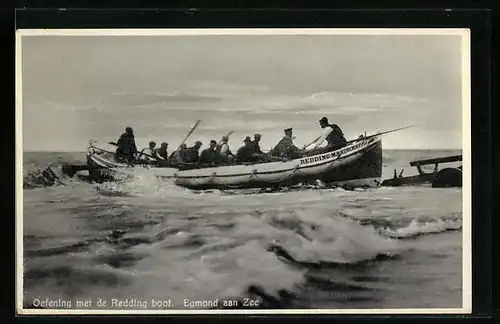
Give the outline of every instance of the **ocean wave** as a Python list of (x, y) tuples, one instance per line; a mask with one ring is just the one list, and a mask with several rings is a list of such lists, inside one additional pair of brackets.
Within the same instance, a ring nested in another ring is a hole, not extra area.
[(47, 187), (58, 185), (64, 185), (76, 181), (83, 180), (79, 177), (71, 178), (65, 175), (62, 171), (62, 166), (68, 164), (83, 164), (85, 154), (82, 152), (23, 152), (23, 189), (31, 189)]
[(40, 169), (40, 168), (33, 167), (25, 173), (28, 173), (23, 176), (23, 189), (30, 189), (46, 187), (52, 186), (58, 184), (64, 184), (52, 171), (50, 168), (44, 168)]
[[(366, 213), (362, 210), (366, 207), (364, 205), (348, 204), (351, 212), (340, 211), (339, 213), (341, 216), (362, 226), (373, 230), (385, 237), (393, 239), (401, 239), (412, 238), (430, 234), (437, 234), (450, 231), (462, 230), (462, 224), (461, 213), (453, 213), (447, 216), (438, 216), (434, 217), (430, 216), (412, 218), (411, 216), (405, 215), (399, 215), (370, 217), (366, 217)], [(361, 210), (361, 218), (351, 215), (353, 208)], [(390, 191), (395, 191), (396, 189), (390, 187)], [(386, 191), (386, 188), (382, 187), (380, 190)]]
[(400, 251), (398, 245), (390, 239), (380, 236), (378, 232), (373, 229), (365, 228), (350, 220), (337, 216), (335, 211), (323, 211), (319, 210), (309, 211), (303, 209), (294, 211), (281, 211), (273, 210), (262, 212), (251, 217), (244, 216), (237, 220), (235, 231), (237, 235), (243, 235), (267, 240), (270, 244), (265, 248), (288, 261), (313, 267), (324, 264), (353, 264), (375, 259), (381, 255), (397, 255)]
[(177, 198), (182, 198), (188, 196), (193, 195), (193, 192), (187, 189), (175, 185), (172, 179), (161, 179), (156, 177), (145, 168), (134, 168), (117, 174), (117, 181), (105, 182), (95, 185), (98, 194), (105, 196), (121, 196), (148, 197), (156, 199), (161, 198), (168, 198), (169, 200)]
[(393, 229), (389, 227), (383, 227), (378, 230), (382, 235), (393, 238), (401, 239), (418, 237), (424, 235), (441, 233), (451, 231), (457, 231), (462, 229), (462, 219), (440, 219), (442, 218), (435, 220), (422, 221), (418, 219), (414, 219), (410, 222), (408, 226)]
[[(308, 190), (270, 193), (226, 194), (222, 192), (195, 193), (158, 180), (139, 170), (135, 177), (116, 183), (100, 184), (97, 196), (92, 185), (92, 196), (72, 209), (62, 205), (68, 224), (78, 219), (79, 232), (87, 231), (81, 237), (68, 239), (64, 245), (59, 239), (34, 240), (34, 234), (47, 234), (39, 231), (39, 226), (29, 227), (26, 280), (29, 296), (63, 293), (73, 298), (134, 298), (166, 300), (173, 298), (177, 309), (182, 309), (183, 299), (212, 300), (233, 300), (239, 303), (227, 306), (206, 304), (206, 308), (241, 308), (245, 297), (260, 301), (257, 308), (289, 308), (308, 305), (306, 289), (314, 290), (314, 295), (332, 294), (332, 300), (340, 304), (348, 304), (355, 300), (366, 302), (364, 293), (377, 290), (376, 281), (383, 281), (390, 274), (373, 271), (384, 267), (381, 263), (398, 263), (409, 254), (409, 245), (399, 239), (416, 236), (418, 232), (438, 232), (432, 223), (434, 219), (449, 224), (443, 228), (452, 228), (460, 222), (458, 213), (447, 217), (418, 217), (418, 224), (392, 216), (377, 222), (376, 217), (365, 206), (380, 207), (373, 203), (382, 199), (384, 211), (388, 203), (400, 207), (398, 199), (384, 200), (389, 192), (376, 190), (356, 192), (339, 189)], [(346, 201), (358, 205), (363, 217), (373, 217), (361, 220), (347, 217), (344, 212)], [(72, 235), (69, 230), (61, 230), (60, 235)], [(50, 208), (51, 215), (59, 210)]]
[[(98, 284), (104, 284), (108, 291), (99, 290), (99, 298), (116, 298), (118, 290), (111, 286), (115, 283), (127, 289), (128, 295), (166, 299), (175, 295), (178, 305), (183, 299), (214, 300), (239, 300), (238, 306), (228, 308), (240, 308), (245, 297), (259, 300), (259, 308), (284, 308), (294, 304), (306, 285), (319, 282), (319, 278), (307, 273), (315, 269), (366, 269), (376, 263), (397, 258), (400, 252), (397, 243), (379, 235), (375, 230), (364, 228), (329, 211), (287, 211), (284, 207), (280, 210), (268, 209), (252, 214), (246, 214), (231, 218), (229, 223), (207, 219), (198, 220), (201, 224), (187, 222), (183, 226), (175, 217), (163, 224), (159, 223), (139, 230), (114, 232), (86, 246), (86, 252), (82, 246), (70, 245), (66, 247), (74, 249), (72, 254), (85, 264), (89, 277), (82, 277), (83, 269), (64, 268), (58, 267), (37, 272), (32, 270), (27, 273), (31, 278), (30, 284), (34, 284), (34, 278), (49, 278), (57, 274), (66, 281), (69, 287), (76, 284), (77, 279), (88, 283), (88, 288), (80, 287), (81, 293), (95, 292)], [(350, 286), (344, 283), (328, 280), (328, 289), (339, 292), (348, 290)], [(50, 248), (50, 256), (45, 253), (37, 257), (67, 257)], [(220, 228), (200, 224), (231, 225)], [(130, 220), (122, 219), (125, 228)], [(162, 285), (150, 284), (162, 281)], [(364, 289), (358, 284), (357, 290)], [(168, 225), (175, 221), (176, 226)], [(215, 308), (227, 308), (220, 305)]]
[[(42, 286), (53, 286), (57, 287), (61, 293), (67, 296), (83, 293), (90, 287), (94, 286), (109, 287), (115, 287), (118, 285), (129, 285), (133, 280), (132, 274), (122, 270), (117, 271), (109, 267), (101, 266), (88, 266), (84, 268), (77, 268), (69, 264), (63, 265), (54, 266), (49, 266), (31, 267), (25, 270), (25, 287), (36, 286), (38, 282), (43, 282)], [(40, 296), (40, 299), (45, 298)], [(66, 300), (71, 299), (66, 297)]]
[(73, 177), (70, 177), (63, 172), (63, 164), (51, 163), (45, 167), (40, 167), (33, 165), (23, 169), (23, 189), (33, 189), (50, 187), (55, 186), (65, 186), (70, 184), (75, 185), (87, 183), (90, 181), (88, 175), (77, 174)]

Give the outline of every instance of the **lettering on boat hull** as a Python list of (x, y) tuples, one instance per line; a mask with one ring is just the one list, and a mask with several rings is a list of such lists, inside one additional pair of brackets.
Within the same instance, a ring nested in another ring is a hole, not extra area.
[(305, 165), (332, 159), (332, 160), (338, 158), (338, 157), (346, 154), (356, 150), (373, 142), (373, 137), (372, 139), (364, 141), (362, 141), (354, 145), (343, 148), (342, 149), (316, 156), (301, 159), (300, 161), (300, 165)]

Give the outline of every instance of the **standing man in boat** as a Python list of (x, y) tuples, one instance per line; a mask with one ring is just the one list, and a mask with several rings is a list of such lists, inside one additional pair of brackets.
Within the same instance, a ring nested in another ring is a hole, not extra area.
[(211, 140), (210, 143), (210, 147), (202, 151), (199, 161), (200, 164), (207, 164), (211, 166), (216, 166), (214, 165), (220, 164), (220, 156), (218, 152), (216, 151), (217, 143), (215, 140)]
[(223, 136), (222, 139), (221, 144), (217, 146), (216, 152), (217, 151), (218, 152), (220, 156), (221, 162), (225, 163), (229, 163), (234, 157), (234, 155), (230, 150), (228, 142), (229, 140), (229, 136)]
[(327, 147), (337, 149), (346, 145), (347, 141), (345, 138), (343, 133), (339, 126), (335, 124), (329, 124), (327, 117), (324, 117), (319, 120), (320, 125), (323, 130), (321, 136), (306, 147), (305, 146), (305, 150), (309, 150), (317, 148), (321, 145), (326, 141), (327, 143)]
[(137, 148), (135, 143), (135, 139), (132, 127), (126, 127), (125, 132), (120, 137), (117, 142), (116, 159), (120, 162), (126, 162), (130, 164), (134, 162), (135, 159), (134, 156), (137, 152)]
[(288, 128), (284, 130), (285, 135), (271, 151), (269, 155), (280, 157), (285, 157), (289, 159), (300, 158), (300, 151), (293, 143), (292, 136), (293, 132), (292, 128)]
[(199, 158), (199, 151), (202, 145), (202, 142), (200, 141), (196, 141), (194, 146), (186, 149), (185, 153), (186, 152), (184, 161), (187, 163), (194, 163), (198, 162)]
[(259, 154), (264, 154), (261, 150), (259, 143), (261, 138), (261, 134), (257, 134), (259, 133), (255, 134), (254, 135), (254, 140), (252, 142), (254, 153)]

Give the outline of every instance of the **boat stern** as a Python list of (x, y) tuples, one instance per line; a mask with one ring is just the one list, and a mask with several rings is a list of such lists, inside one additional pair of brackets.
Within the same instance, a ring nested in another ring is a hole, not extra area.
[(322, 175), (320, 180), (327, 185), (333, 186), (352, 187), (375, 187), (380, 185), (382, 174), (383, 161), (382, 146), (382, 140), (380, 136), (369, 138), (366, 147), (362, 151), (359, 158), (355, 159), (351, 162), (345, 164)]

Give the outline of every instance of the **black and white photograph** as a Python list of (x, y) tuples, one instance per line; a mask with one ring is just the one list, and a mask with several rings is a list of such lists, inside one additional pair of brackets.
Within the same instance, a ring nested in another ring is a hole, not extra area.
[(470, 36), (468, 29), (309, 29), (21, 29), (16, 32), (16, 208), (17, 312), (25, 314), (437, 314), (472, 312), (471, 247)]

